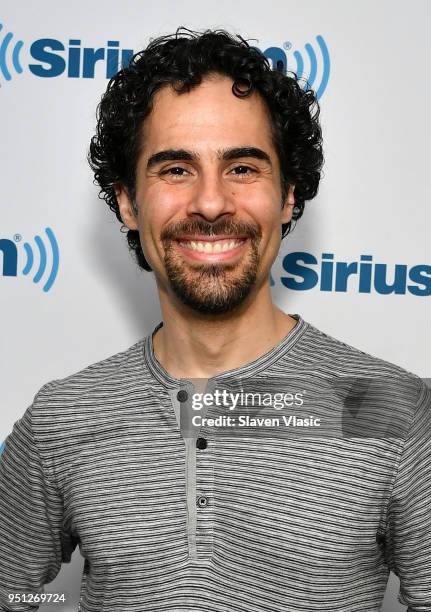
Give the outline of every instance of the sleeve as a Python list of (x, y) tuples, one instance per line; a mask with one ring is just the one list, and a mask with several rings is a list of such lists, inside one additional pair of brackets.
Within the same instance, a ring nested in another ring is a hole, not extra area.
[(387, 538), (390, 568), (400, 580), (399, 602), (408, 607), (408, 612), (431, 612), (431, 389), (422, 382), (419, 397), (411, 425), (403, 448), (393, 486), (388, 508)]
[(43, 585), (52, 581), (59, 572), (62, 561), (69, 561), (74, 548), (72, 540), (63, 530), (63, 505), (61, 496), (55, 485), (47, 475), (36, 443), (32, 426), (32, 406), (30, 406), (20, 420), (16, 422), (11, 433), (6, 439), (4, 449), (0, 457), (0, 611), (23, 611), (38, 610), (39, 604), (24, 602), (10, 602), (9, 594), (44, 594)]

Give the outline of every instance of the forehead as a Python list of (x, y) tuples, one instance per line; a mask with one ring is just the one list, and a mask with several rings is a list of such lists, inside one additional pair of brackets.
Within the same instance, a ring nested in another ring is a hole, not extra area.
[(207, 147), (216, 149), (247, 144), (272, 149), (270, 113), (262, 96), (255, 92), (246, 97), (240, 98), (232, 93), (233, 80), (229, 77), (216, 74), (205, 77), (200, 85), (196, 86), (188, 92), (179, 94), (169, 85), (165, 86), (156, 93), (153, 99), (153, 109), (143, 123), (144, 150), (150, 155), (156, 149), (170, 147), (192, 148), (196, 150)]

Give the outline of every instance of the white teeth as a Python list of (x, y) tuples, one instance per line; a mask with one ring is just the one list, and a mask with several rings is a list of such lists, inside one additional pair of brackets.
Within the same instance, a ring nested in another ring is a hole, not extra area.
[(235, 240), (228, 242), (197, 242), (193, 241), (187, 242), (181, 242), (181, 245), (185, 247), (199, 252), (212, 253), (216, 253), (225, 252), (233, 249), (242, 244), (243, 240)]

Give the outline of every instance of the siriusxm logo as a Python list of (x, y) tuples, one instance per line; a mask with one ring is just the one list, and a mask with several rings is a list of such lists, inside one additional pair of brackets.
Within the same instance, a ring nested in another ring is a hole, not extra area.
[[(94, 78), (96, 63), (104, 64), (106, 78), (110, 78), (118, 71), (119, 67), (127, 65), (133, 54), (133, 49), (120, 49), (119, 41), (108, 41), (107, 46), (98, 48), (82, 47), (80, 39), (69, 39), (67, 44), (53, 38), (40, 38), (30, 44), (29, 53), (31, 60), (27, 67), (35, 76), (48, 78), (57, 77), (65, 73), (68, 78)], [(0, 46), (0, 73), (7, 82), (12, 79), (12, 69), (20, 75), (23, 71), (23, 63), (21, 57), (25, 43), (21, 40), (13, 41), (13, 33), (9, 32), (3, 36)], [(0, 23), (0, 32), (4, 25)]]
[[(15, 234), (13, 240), (9, 239), (0, 239), (0, 249), (3, 259), (2, 273), (3, 277), (16, 277), (20, 274), (26, 276), (33, 272), (32, 281), (37, 284), (41, 282), (43, 291), (46, 292), (50, 290), (57, 276), (59, 264), (59, 250), (57, 241), (51, 228), (45, 228), (46, 237), (44, 240), (38, 235), (34, 236), (35, 247), (28, 242), (23, 242), (21, 234)], [(19, 271), (18, 264), (18, 254), (20, 250), (25, 261), (23, 267)], [(37, 255), (37, 264), (35, 261), (35, 251)]]
[[(283, 258), (282, 266), (287, 275), (280, 276), (280, 281), (286, 288), (298, 291), (310, 290), (316, 288), (321, 291), (332, 292), (341, 292), (376, 293), (384, 295), (394, 294), (403, 295), (407, 293), (422, 297), (431, 295), (431, 265), (423, 264), (410, 267), (403, 264), (390, 265), (383, 263), (374, 263), (372, 255), (360, 255), (360, 260), (352, 262), (336, 261), (333, 253), (322, 253), (320, 260), (312, 254), (307, 252), (291, 252)], [(276, 284), (271, 275), (271, 286)]]
[[(40, 38), (29, 44), (28, 53), (31, 61), (25, 66), (35, 77), (50, 78), (65, 75), (69, 78), (94, 78), (96, 70), (102, 70), (106, 78), (111, 78), (122, 66), (127, 66), (134, 53), (132, 49), (120, 48), (120, 41), (108, 40), (105, 46), (96, 48), (83, 46), (81, 39), (74, 38), (64, 42), (54, 38)], [(318, 98), (324, 93), (328, 82), (330, 70), (330, 59), (327, 46), (322, 36), (318, 35), (316, 39), (317, 54), (312, 44), (306, 43), (304, 54), (297, 50), (291, 51), (293, 45), (289, 42), (283, 43), (283, 47), (270, 47), (263, 51), (274, 67), (282, 71), (292, 70), (301, 78), (306, 79), (309, 88), (313, 87)], [(13, 72), (20, 74), (24, 71), (22, 55), (24, 51), (24, 42), (20, 40), (15, 41), (13, 32), (2, 33), (3, 26), (0, 22), (0, 74), (7, 82), (12, 79)]]
[[(291, 60), (290, 54), (286, 54), (285, 50), (290, 52), (292, 48), (292, 44), (288, 41), (283, 44), (283, 48), (277, 47), (269, 47), (263, 52), (267, 59), (271, 61), (273, 68), (277, 68), (284, 72), (289, 71), (295, 72), (299, 78), (306, 79), (308, 87), (314, 89), (316, 93), (316, 97), (320, 98), (326, 89), (329, 78), (330, 70), (330, 58), (328, 49), (324, 39), (321, 35), (317, 35), (316, 40), (319, 53), (319, 59), (313, 46), (309, 43), (305, 44), (305, 55), (295, 49), (291, 54), (294, 61)], [(315, 82), (318, 76), (319, 68), (321, 73), (319, 83)]]

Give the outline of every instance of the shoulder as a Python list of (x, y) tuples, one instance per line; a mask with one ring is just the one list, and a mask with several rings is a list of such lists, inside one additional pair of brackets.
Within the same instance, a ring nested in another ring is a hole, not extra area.
[(341, 374), (364, 375), (368, 374), (398, 376), (411, 379), (415, 384), (419, 384), (421, 380), (417, 375), (394, 363), (378, 357), (329, 334), (319, 329), (310, 323), (307, 323), (307, 328), (301, 340), (301, 350), (315, 366), (330, 367), (333, 372), (337, 372)]
[(133, 375), (141, 372), (143, 366), (142, 355), (143, 340), (141, 339), (127, 349), (109, 356), (104, 359), (92, 364), (90, 364), (80, 370), (65, 377), (48, 382), (40, 388), (36, 396), (36, 401), (42, 401), (47, 396), (53, 399), (60, 397), (64, 398), (69, 397), (74, 398), (90, 393), (94, 390), (107, 388), (124, 383), (124, 379), (133, 378)]
[(327, 333), (307, 322), (305, 331), (290, 356), (305, 372), (335, 381), (336, 388), (349, 389), (355, 394), (361, 395), (365, 391), (375, 400), (385, 405), (385, 411), (389, 405), (393, 412), (403, 416), (403, 420), (410, 421), (419, 405), (423, 402), (423, 398), (428, 395), (429, 389), (421, 378), (403, 367), (384, 359), (375, 356)]
[(62, 437), (67, 433), (71, 436), (97, 423), (102, 423), (121, 416), (122, 412), (142, 401), (145, 391), (151, 387), (150, 374), (144, 364), (143, 353), (143, 338), (125, 350), (92, 364), (64, 378), (51, 381), (43, 385), (35, 396), (31, 408), (32, 427), (35, 433), (42, 441), (52, 437)]

